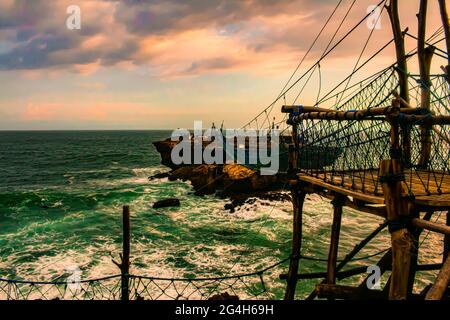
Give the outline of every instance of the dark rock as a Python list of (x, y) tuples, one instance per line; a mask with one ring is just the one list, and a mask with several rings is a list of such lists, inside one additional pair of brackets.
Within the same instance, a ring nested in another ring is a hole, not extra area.
[(173, 181), (176, 180), (191, 181), (193, 186), (196, 191), (195, 194), (198, 195), (213, 194), (216, 189), (216, 179), (217, 165), (194, 165), (192, 166), (187, 166), (176, 169), (169, 175), (169, 180)]
[(229, 213), (234, 213), (235, 211), (235, 207), (233, 203), (228, 203), (226, 204), (225, 204), (224, 208), (225, 210), (229, 210), (231, 212)]
[(170, 176), (170, 172), (164, 172), (162, 173), (158, 173), (154, 175), (149, 177), (149, 180), (159, 179), (168, 178)]
[(153, 146), (154, 145), (161, 156), (161, 164), (173, 169), (179, 167), (175, 165), (174, 165), (171, 159), (171, 154), (172, 150), (178, 143), (178, 141), (173, 141), (172, 142), (170, 138), (163, 141), (161, 141), (153, 142)]
[(169, 198), (171, 199), (166, 199), (158, 201), (154, 203), (153, 208), (156, 209), (168, 207), (179, 207), (180, 205), (180, 200), (175, 198)]

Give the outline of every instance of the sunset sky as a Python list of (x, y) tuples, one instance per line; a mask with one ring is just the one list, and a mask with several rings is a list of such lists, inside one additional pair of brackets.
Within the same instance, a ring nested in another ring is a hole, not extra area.
[[(206, 123), (225, 121), (226, 127), (238, 127), (266, 106), (276, 97), (339, 0), (194, 0), (190, 1), (168, 0), (69, 0), (0, 0), (0, 130), (31, 129), (166, 129), (192, 126), (194, 120), (202, 120)], [(365, 22), (326, 60), (321, 64), (323, 93), (350, 73), (370, 32)], [(336, 14), (298, 73), (298, 76), (319, 57), (353, 0), (343, 0)], [(400, 0), (402, 28), (409, 27), (411, 34), (417, 34), (418, 0)], [(381, 20), (381, 30), (376, 30), (363, 57), (368, 57), (391, 38), (390, 22), (384, 11)], [(337, 37), (341, 37), (366, 14), (368, 6), (379, 3), (374, 0), (357, 0)], [(355, 77), (355, 81), (391, 64), (396, 59), (392, 45), (361, 73)], [(81, 7), (81, 30), (70, 30), (66, 27), (67, 9), (71, 4)], [(430, 1), (428, 36), (441, 26), (437, 1)], [(307, 105), (316, 99), (319, 75), (315, 74), (300, 100)], [(436, 61), (433, 68), (436, 73), (445, 61)], [(408, 39), (408, 48), (413, 48), (416, 43)]]

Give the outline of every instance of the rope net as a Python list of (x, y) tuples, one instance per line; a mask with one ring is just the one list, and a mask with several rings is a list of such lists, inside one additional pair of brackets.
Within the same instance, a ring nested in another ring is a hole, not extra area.
[(272, 275), (273, 270), (290, 259), (287, 258), (271, 266), (259, 271), (247, 274), (209, 278), (185, 279), (149, 277), (136, 275), (115, 275), (98, 279), (79, 281), (74, 281), (69, 278), (65, 281), (45, 282), (38, 282), (4, 279), (0, 279), (0, 300), (120, 300), (122, 296), (122, 282), (126, 282), (129, 300), (231, 300), (244, 299), (248, 300), (257, 299), (273, 299), (274, 295), (266, 287), (265, 278)]
[[(391, 159), (392, 153), (390, 134), (391, 126), (384, 116), (373, 116), (365, 121), (324, 119), (309, 119), (305, 116), (299, 120), (299, 114), (290, 114), (289, 124), (297, 123), (299, 140), (298, 163), (300, 174), (311, 176), (331, 184), (356, 191), (381, 196), (382, 192), (378, 171), (380, 160)], [(421, 119), (409, 124), (400, 124), (400, 156), (404, 166), (405, 186), (410, 196), (429, 195), (439, 195), (450, 192), (444, 186), (449, 183), (450, 133), (448, 125), (435, 124), (428, 130)], [(355, 89), (351, 88), (326, 99), (321, 103), (332, 103), (332, 109), (349, 112), (391, 106), (393, 98), (392, 92), (398, 89), (398, 77), (395, 67), (387, 69), (366, 84), (361, 83), (357, 92), (353, 93)], [(426, 115), (449, 115), (449, 85), (444, 75), (433, 75), (430, 82), (431, 100), (430, 112)], [(418, 75), (408, 75), (410, 84), (410, 104), (420, 109), (422, 84)], [(424, 139), (429, 139), (430, 153), (425, 164), (422, 158)], [(410, 141), (410, 157), (405, 157), (406, 141)], [(352, 96), (345, 100), (348, 95)]]

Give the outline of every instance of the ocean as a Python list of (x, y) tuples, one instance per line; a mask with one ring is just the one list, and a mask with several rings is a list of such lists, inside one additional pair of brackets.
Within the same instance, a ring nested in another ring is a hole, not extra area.
[[(292, 215), (290, 202), (255, 199), (232, 213), (223, 208), (229, 200), (213, 196), (195, 197), (191, 183), (164, 179), (149, 180), (148, 177), (169, 170), (160, 164), (160, 157), (151, 143), (169, 137), (170, 131), (68, 131), (0, 132), (0, 278), (40, 281), (50, 281), (64, 278), (72, 267), (79, 268), (83, 280), (118, 274), (120, 270), (110, 261), (121, 253), (121, 214), (123, 204), (131, 207), (131, 274), (175, 278), (199, 278), (236, 275), (261, 270), (286, 258), (290, 255)], [(326, 263), (320, 260), (327, 258), (332, 212), (330, 202), (316, 195), (308, 195), (305, 206), (303, 254), (316, 260), (301, 260), (301, 273), (326, 271)], [(379, 218), (344, 208), (339, 254), (340, 259), (383, 221)], [(377, 262), (381, 255), (365, 258), (388, 248), (390, 243), (389, 233), (385, 229), (347, 267), (368, 266)], [(424, 232), (421, 239), (422, 245), (419, 263), (435, 263), (441, 261), (442, 237)], [(283, 297), (285, 282), (279, 279), (279, 274), (287, 272), (288, 264), (284, 263), (263, 274), (268, 298), (278, 299)], [(154, 201), (176, 196), (181, 202), (180, 208), (152, 209)], [(305, 280), (298, 283), (298, 297), (305, 297), (319, 280)], [(429, 283), (437, 272), (422, 272), (417, 281), (418, 290)], [(361, 276), (343, 282), (349, 284), (361, 281)], [(387, 281), (384, 275), (382, 284)]]

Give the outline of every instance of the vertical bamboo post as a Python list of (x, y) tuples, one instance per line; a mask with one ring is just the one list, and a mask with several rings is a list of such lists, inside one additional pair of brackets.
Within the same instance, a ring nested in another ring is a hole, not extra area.
[(450, 259), (448, 256), (446, 260), (446, 261), (443, 265), (438, 275), (434, 284), (430, 290), (428, 292), (425, 298), (425, 300), (441, 300), (450, 283)]
[[(450, 253), (450, 235), (448, 235), (446, 234), (444, 238), (444, 243), (443, 258), (443, 262), (445, 262)], [(449, 226), (450, 226), (450, 211), (447, 212), (446, 221), (446, 225)]]
[(291, 256), (287, 280), (287, 285), (285, 295), (285, 300), (294, 300), (295, 296), (297, 282), (298, 280), (297, 276), (299, 268), (299, 262), (301, 253), (302, 237), (302, 216), (303, 206), (306, 194), (303, 190), (300, 190), (299, 186), (298, 181), (292, 181), (291, 190), (292, 199), (293, 207), (293, 228), (292, 243)]
[[(440, 8), (442, 22), (444, 30), (446, 41), (447, 52), (450, 52), (450, 33), (449, 18), (446, 5), (446, 0), (439, 0), (439, 4)], [(450, 84), (450, 55), (448, 58), (448, 64), (445, 69), (447, 74), (447, 80)]]
[(298, 125), (293, 123), (292, 128), (292, 137), (293, 145), (290, 145), (289, 154), (289, 168), (291, 173), (297, 173), (296, 170), (298, 166), (299, 141), (298, 132)]
[(336, 280), (336, 268), (338, 252), (340, 234), (343, 206), (345, 198), (339, 195), (337, 195), (332, 202), (333, 208), (333, 219), (332, 226), (328, 259), (327, 266), (327, 275), (326, 280), (327, 284), (335, 284)]
[[(400, 97), (409, 103), (409, 94), (408, 71), (407, 60), (405, 50), (405, 41), (404, 39), (405, 35), (402, 31), (399, 17), (398, 6), (398, 0), (391, 0), (389, 5), (387, 7), (387, 11), (389, 15), (392, 29), (394, 37), (397, 61), (397, 72), (399, 80), (400, 93)], [(411, 161), (411, 128), (407, 123), (402, 126), (402, 134), (403, 156), (405, 162), (409, 165)]]
[(392, 256), (392, 271), (389, 292), (389, 299), (395, 300), (402, 299), (406, 299), (407, 295), (409, 274), (411, 259), (411, 251), (413, 243), (413, 239), (410, 232), (407, 227), (408, 211), (408, 203), (402, 196), (401, 174), (402, 172), (400, 162), (397, 158), (390, 160), (382, 160), (380, 164), (380, 177), (383, 189), (387, 214), (387, 219), (389, 223), (389, 230), (391, 234)]
[(291, 256), (288, 274), (286, 291), (285, 294), (285, 300), (294, 300), (297, 282), (298, 280), (297, 276), (299, 267), (299, 261), (301, 252), (302, 236), (302, 216), (303, 206), (306, 194), (299, 184), (296, 174), (297, 173), (299, 145), (298, 136), (298, 127), (295, 123), (292, 127), (292, 138), (294, 144), (289, 146), (289, 177), (294, 179), (290, 181), (291, 189), (291, 194), (293, 206), (293, 228)]
[[(421, 87), (421, 108), (428, 111), (430, 110), (430, 106), (431, 92), (430, 88), (431, 84), (430, 79), (430, 73), (431, 63), (434, 53), (434, 47), (429, 47), (425, 48), (427, 13), (428, 0), (420, 0), (420, 8), (418, 16), (418, 57), (420, 73)], [(427, 168), (431, 152), (431, 133), (430, 126), (426, 125), (421, 126), (421, 154), (418, 165), (422, 168)]]
[(129, 206), (123, 206), (123, 247), (121, 267), (121, 300), (125, 301), (129, 301), (129, 278), (130, 256), (130, 210)]
[(407, 72), (408, 72), (406, 56), (405, 51), (405, 46), (404, 35), (401, 29), (398, 8), (398, 0), (391, 0), (389, 5), (387, 6), (387, 10), (389, 15), (394, 36), (397, 60), (398, 69), (397, 70), (399, 78), (400, 88), (400, 95), (405, 101), (409, 102), (409, 90), (408, 77)]

